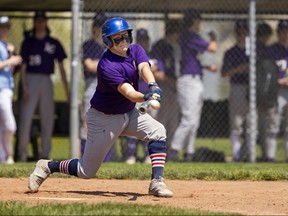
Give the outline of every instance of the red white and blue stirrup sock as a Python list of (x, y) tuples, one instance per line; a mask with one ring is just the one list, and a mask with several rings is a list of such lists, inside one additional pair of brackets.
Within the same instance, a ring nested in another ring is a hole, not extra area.
[(153, 141), (149, 143), (148, 148), (149, 154), (151, 159), (152, 169), (152, 179), (158, 179), (163, 176), (164, 167), (166, 158), (166, 142), (164, 141)]
[(51, 173), (56, 172), (58, 172), (70, 175), (78, 176), (77, 173), (78, 159), (68, 159), (70, 160), (65, 160), (58, 162), (59, 161), (54, 161), (48, 162), (48, 166), (51, 172)]

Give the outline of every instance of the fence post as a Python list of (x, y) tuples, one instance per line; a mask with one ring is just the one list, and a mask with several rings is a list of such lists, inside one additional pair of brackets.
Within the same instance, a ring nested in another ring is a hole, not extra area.
[(256, 45), (256, 30), (255, 32), (256, 26), (256, 0), (250, 0), (249, 7), (249, 27), (250, 37), (249, 35), (250, 41), (249, 39), (250, 50), (249, 63), (250, 61), (249, 68), (249, 102), (249, 132), (250, 146), (248, 146), (249, 150), (249, 161), (251, 162), (255, 162), (256, 160), (256, 154), (257, 124), (256, 102)]
[(79, 16), (80, 4), (80, 0), (71, 0), (72, 2), (72, 42), (71, 47), (72, 45), (71, 74), (71, 85), (70, 89), (71, 93), (70, 110), (70, 157), (73, 158), (77, 157), (76, 158), (80, 156), (80, 152), (79, 131), (79, 116), (78, 93), (78, 87), (79, 80), (78, 76), (79, 62), (79, 46), (78, 48), (79, 40), (78, 36), (79, 32)]

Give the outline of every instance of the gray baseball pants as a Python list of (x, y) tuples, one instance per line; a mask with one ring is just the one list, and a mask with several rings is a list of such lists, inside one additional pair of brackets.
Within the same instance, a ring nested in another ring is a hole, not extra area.
[(187, 75), (183, 75), (177, 79), (177, 89), (179, 108), (180, 106), (181, 117), (180, 122), (177, 128), (172, 140), (171, 149), (178, 151), (185, 147), (185, 153), (190, 154), (194, 153), (195, 149), (194, 144), (197, 134), (198, 127), (200, 122), (201, 112), (203, 104), (203, 95), (204, 89), (202, 81), (200, 76)]
[(163, 125), (157, 121), (148, 114), (140, 114), (138, 110), (135, 108), (128, 113), (123, 114), (111, 115), (100, 112), (93, 108), (90, 108), (87, 113), (87, 119), (88, 135), (85, 149), (83, 157), (79, 159), (77, 175), (81, 178), (90, 178), (94, 177), (105, 157), (107, 153), (111, 147), (115, 142), (119, 136), (131, 136), (141, 140), (149, 142), (155, 140), (162, 141), (166, 141), (166, 131)]

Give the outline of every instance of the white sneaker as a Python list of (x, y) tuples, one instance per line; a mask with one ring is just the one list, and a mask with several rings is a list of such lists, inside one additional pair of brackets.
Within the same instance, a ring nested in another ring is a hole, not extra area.
[(51, 173), (51, 172), (48, 166), (48, 162), (51, 160), (46, 160), (40, 159), (36, 164), (35, 168), (33, 172), (30, 176), (28, 180), (28, 187), (31, 193), (35, 193), (38, 192), (38, 189), (43, 182), (48, 178)]
[(130, 158), (129, 156), (125, 162), (128, 164), (135, 164), (136, 162), (136, 157), (132, 156), (130, 156)]
[(12, 156), (9, 156), (6, 161), (5, 163), (10, 165), (15, 163), (15, 162)]
[(152, 179), (149, 188), (149, 194), (152, 195), (159, 197), (172, 197), (173, 195), (173, 194), (167, 187), (163, 178), (161, 177), (158, 179)]

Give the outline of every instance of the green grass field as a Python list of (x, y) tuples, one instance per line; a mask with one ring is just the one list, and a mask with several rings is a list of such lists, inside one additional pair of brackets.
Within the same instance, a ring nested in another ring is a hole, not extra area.
[(164, 207), (160, 206), (142, 205), (131, 204), (111, 203), (102, 203), (93, 205), (77, 204), (69, 204), (65, 205), (61, 204), (44, 204), (31, 207), (24, 203), (17, 203), (0, 203), (0, 215), (230, 215), (223, 213), (215, 213), (211, 212), (194, 210), (186, 209), (181, 209)]
[[(225, 180), (236, 181), (240, 180), (267, 181), (288, 181), (288, 168), (287, 163), (231, 163), (180, 163), (168, 162), (165, 167), (165, 179), (190, 180)], [(102, 203), (90, 205), (86, 204), (48, 204), (31, 206), (21, 202), (2, 202), (0, 205), (0, 215), (93, 215), (210, 215), (215, 215), (215, 212), (209, 212), (187, 209), (171, 208), (160, 206), (139, 205), (133, 204)], [(95, 178), (102, 179), (125, 179), (146, 180), (150, 179), (150, 175), (151, 165), (138, 163), (131, 165), (123, 163), (109, 162), (111, 163), (103, 163)], [(27, 178), (34, 169), (35, 162), (17, 163), (12, 166), (0, 164), (0, 177), (19, 178)], [(225, 152), (226, 157), (231, 157), (229, 139), (198, 139), (196, 147), (204, 146), (220, 150)], [(69, 158), (69, 143), (68, 138), (53, 138), (53, 145), (52, 158), (57, 160)], [(280, 161), (284, 159), (283, 147), (280, 143), (276, 154)], [(69, 178), (69, 176), (61, 174), (52, 174), (52, 178), (58, 177)], [(227, 213), (216, 213), (219, 215), (227, 215)]]

